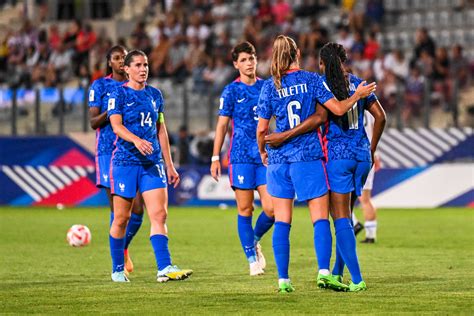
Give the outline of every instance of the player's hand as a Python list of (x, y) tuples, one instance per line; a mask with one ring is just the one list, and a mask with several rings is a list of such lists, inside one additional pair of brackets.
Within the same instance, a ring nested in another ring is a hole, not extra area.
[(220, 161), (213, 161), (211, 164), (210, 171), (211, 175), (214, 180), (219, 181), (219, 177), (221, 176), (221, 166)]
[(268, 153), (265, 151), (264, 153), (260, 153), (261, 158), (262, 162), (265, 166), (268, 166)]
[(285, 139), (282, 135), (282, 133), (271, 133), (273, 134), (266, 135), (264, 139), (266, 144), (272, 147), (279, 147), (285, 140)]
[(380, 170), (381, 168), (381, 160), (379, 156), (375, 153), (373, 153), (372, 157), (373, 161), (374, 171), (376, 172)]
[(168, 183), (169, 185), (173, 184), (173, 188), (175, 188), (179, 185), (180, 181), (180, 177), (173, 164), (169, 166), (167, 166), (167, 171)]
[(153, 147), (151, 142), (138, 138), (134, 143), (135, 147), (139, 150), (140, 153), (145, 156), (153, 153)]
[(376, 84), (377, 83), (373, 82), (369, 84), (366, 84), (366, 81), (362, 81), (358, 86), (355, 92), (355, 94), (359, 96), (360, 98), (364, 98), (368, 97), (371, 93), (375, 92), (376, 88)]

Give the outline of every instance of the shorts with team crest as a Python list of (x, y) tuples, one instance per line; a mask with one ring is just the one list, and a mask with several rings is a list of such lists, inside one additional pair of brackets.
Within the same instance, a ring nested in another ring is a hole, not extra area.
[(102, 155), (100, 156), (96, 156), (95, 161), (96, 159), (96, 186), (100, 188), (110, 188), (110, 171), (111, 155)]
[(241, 163), (237, 164), (229, 164), (229, 176), (231, 185), (233, 189), (252, 190), (256, 189), (259, 186), (266, 184), (266, 174), (267, 168), (262, 164), (244, 164)]
[(138, 189), (142, 193), (150, 190), (167, 187), (167, 177), (162, 163), (154, 165), (145, 165), (119, 166), (112, 164), (111, 171), (111, 193), (126, 198), (134, 198)]

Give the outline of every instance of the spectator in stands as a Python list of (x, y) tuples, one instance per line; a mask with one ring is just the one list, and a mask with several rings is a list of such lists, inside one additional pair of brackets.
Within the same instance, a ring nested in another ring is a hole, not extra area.
[(354, 41), (352, 46), (350, 50), (351, 53), (355, 52), (364, 53), (365, 48), (365, 44), (364, 35), (362, 31), (356, 31), (354, 34)]
[(165, 64), (165, 71), (167, 75), (175, 79), (177, 83), (182, 83), (185, 79), (188, 74), (186, 67), (186, 63), (187, 44), (185, 36), (177, 36), (172, 43), (172, 45), (170, 48), (167, 60)]
[(62, 45), (62, 37), (59, 31), (59, 29), (57, 25), (55, 24), (51, 24), (49, 28), (48, 37), (49, 45), (51, 49), (56, 50), (61, 43)]
[(213, 30), (215, 34), (222, 34), (220, 33), (226, 31), (228, 26), (227, 24), (229, 15), (231, 14), (230, 10), (227, 4), (222, 0), (215, 0), (211, 11), (213, 20), (214, 20)]
[(415, 41), (415, 47), (414, 54), (416, 59), (420, 58), (421, 56), (422, 51), (426, 51), (431, 57), (435, 57), (435, 44), (432, 38), (429, 36), (428, 31), (426, 28), (421, 28), (416, 32)]
[(166, 76), (165, 67), (165, 63), (168, 58), (169, 52), (172, 44), (165, 32), (160, 34), (159, 45), (155, 46), (153, 50), (149, 56), (150, 69), (150, 73), (152, 77), (159, 77)]
[(450, 96), (450, 89), (448, 80), (449, 76), (449, 69), (450, 65), (448, 53), (446, 47), (440, 47), (436, 49), (436, 53), (435, 58), (433, 64), (433, 72), (432, 76), (433, 82), (433, 87), (436, 92), (438, 92), (441, 98), (440, 100), (442, 104), (444, 110), (448, 110), (449, 106)]
[(255, 20), (257, 20), (261, 22), (263, 27), (266, 27), (272, 24), (273, 22), (272, 6), (271, 5), (270, 0), (258, 0), (256, 4), (256, 15)]
[(450, 76), (451, 80), (450, 84), (453, 85), (455, 80), (461, 89), (468, 84), (469, 78), (469, 62), (463, 54), (463, 47), (458, 44), (452, 47), (451, 53), (450, 72)]
[(188, 164), (191, 162), (190, 152), (189, 148), (192, 140), (192, 136), (190, 136), (188, 132), (188, 128), (186, 125), (182, 125), (179, 129), (178, 136), (178, 140), (177, 144), (179, 155), (179, 164), (180, 166)]
[(366, 1), (366, 5), (365, 18), (371, 23), (380, 25), (382, 22), (384, 14), (384, 8), (383, 1), (381, 0), (368, 0)]
[(350, 34), (349, 29), (347, 26), (341, 25), (338, 28), (338, 33), (337, 33), (335, 41), (340, 44), (344, 46), (344, 48), (348, 51), (350, 51), (351, 47), (353, 46), (354, 42), (353, 36)]
[(292, 8), (289, 4), (289, 3), (284, 0), (276, 0), (271, 9), (272, 10), (273, 20), (275, 25), (280, 26), (284, 23), (289, 15), (293, 14)]
[(386, 56), (384, 63), (384, 68), (394, 73), (395, 76), (401, 81), (405, 81), (409, 73), (409, 66), (408, 62), (405, 58), (403, 52), (399, 49), (395, 49), (394, 51)]
[(187, 28), (186, 29), (186, 35), (188, 39), (188, 40), (193, 37), (196, 37), (201, 41), (205, 42), (208, 38), (210, 35), (210, 28), (206, 25), (201, 23), (201, 18), (199, 14), (200, 13), (195, 12), (190, 16), (189, 20), (189, 24)]
[(71, 51), (66, 50), (66, 48), (64, 44), (60, 42), (55, 49), (53, 49), (52, 53), (48, 62), (50, 67), (54, 70), (57, 80), (61, 82), (67, 82), (71, 77), (73, 72), (72, 65), (72, 55)]
[(364, 53), (364, 58), (372, 61), (375, 59), (380, 48), (380, 45), (377, 39), (377, 35), (375, 31), (371, 31), (365, 44)]
[(412, 116), (419, 116), (423, 105), (423, 98), (425, 79), (422, 75), (419, 69), (415, 63), (413, 63), (410, 68), (410, 74), (406, 80), (405, 89), (405, 105), (402, 110), (402, 121), (407, 125), (412, 125)]

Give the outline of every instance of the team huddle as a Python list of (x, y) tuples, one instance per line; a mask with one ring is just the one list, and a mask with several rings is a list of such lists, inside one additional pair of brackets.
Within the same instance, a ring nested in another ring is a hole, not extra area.
[[(230, 122), (232, 122), (232, 136), (229, 154), (229, 179), (236, 198), (238, 212), (237, 223), (239, 239), (248, 262), (251, 276), (265, 274), (266, 262), (259, 241), (270, 228), (274, 226), (272, 241), (274, 256), (278, 274), (278, 289), (282, 294), (295, 291), (288, 273), (290, 257), (290, 233), (294, 198), (307, 203), (314, 229), (314, 244), (319, 270), (316, 282), (319, 287), (340, 291), (361, 291), (367, 288), (360, 271), (351, 216), (354, 196), (360, 196), (374, 161), (374, 154), (385, 124), (385, 114), (375, 95), (375, 83), (368, 84), (346, 71), (345, 64), (347, 57), (343, 47), (335, 43), (327, 43), (320, 51), (320, 68), (324, 76), (299, 69), (299, 51), (293, 39), (280, 34), (273, 43), (271, 78), (264, 80), (256, 77), (257, 56), (254, 47), (248, 42), (239, 43), (232, 51), (233, 64), (241, 76), (225, 87), (221, 97), (210, 171), (214, 179), (218, 180), (221, 174), (220, 154)], [(134, 50), (127, 54), (123, 47), (115, 46), (106, 57), (111, 70), (110, 76), (96, 81), (92, 86), (89, 95), (91, 126), (97, 130), (97, 185), (107, 190), (111, 206), (110, 247), (112, 262), (112, 281), (129, 283), (128, 274), (133, 271), (133, 264), (128, 253), (128, 246), (142, 223), (144, 204), (149, 215), (151, 226), (150, 238), (157, 264), (157, 282), (187, 279), (194, 271), (180, 268), (172, 264), (168, 244), (166, 221), (168, 201), (166, 186), (179, 184), (179, 176), (173, 165), (164, 116), (164, 100), (160, 91), (146, 84), (148, 73), (147, 57), (143, 52)], [(369, 141), (364, 128), (364, 114), (366, 110), (374, 117), (373, 134)], [(336, 238), (336, 261), (331, 272), (332, 238), (329, 215), (333, 218)], [(254, 189), (259, 193), (262, 210), (253, 227)], [(351, 281), (348, 286), (342, 279), (345, 264), (350, 272)], [(271, 119), (275, 120), (276, 129), (270, 134)]]

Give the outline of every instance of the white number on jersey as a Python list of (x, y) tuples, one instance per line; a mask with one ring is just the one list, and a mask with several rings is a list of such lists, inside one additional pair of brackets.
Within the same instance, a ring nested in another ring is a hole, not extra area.
[(301, 105), (300, 102), (295, 100), (296, 101), (291, 101), (287, 106), (287, 110), (290, 127), (291, 128), (292, 128), (300, 124), (300, 120), (301, 122), (299, 115), (294, 113), (293, 110), (293, 105), (295, 109), (301, 109)]
[(145, 124), (146, 124), (151, 127), (152, 125), (152, 120), (150, 114), (150, 112), (147, 112), (146, 118), (144, 112), (140, 112), (141, 118), (141, 125), (143, 128)]
[(254, 116), (254, 120), (258, 121), (257, 108), (257, 106), (254, 106), (253, 108)]
[(357, 103), (355, 103), (352, 107), (347, 113), (348, 117), (348, 121), (349, 129), (357, 129), (359, 128), (358, 115), (358, 110)]

